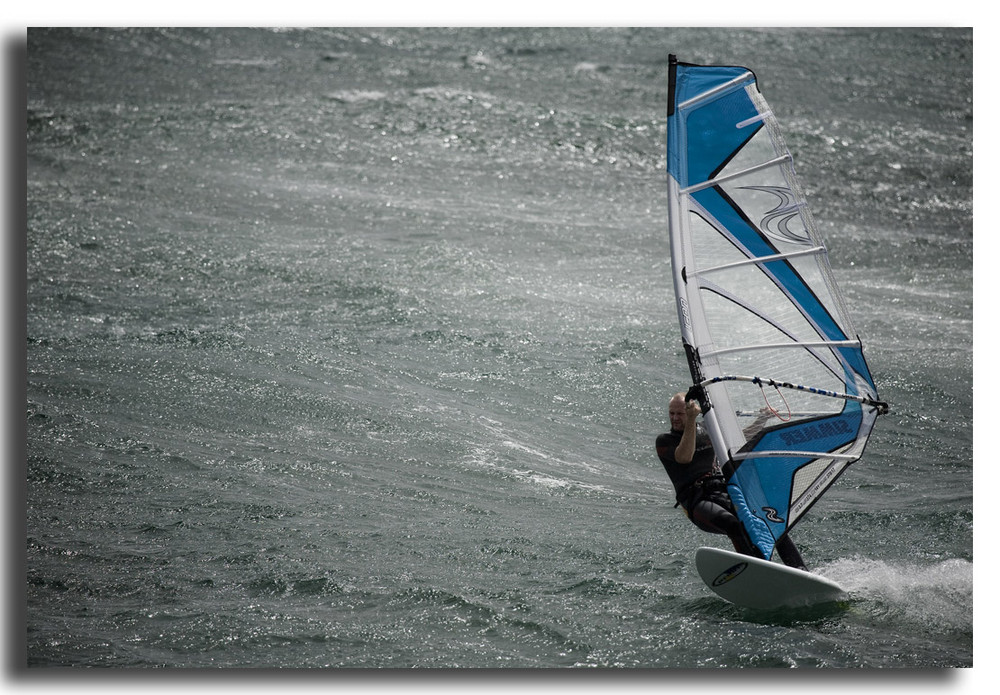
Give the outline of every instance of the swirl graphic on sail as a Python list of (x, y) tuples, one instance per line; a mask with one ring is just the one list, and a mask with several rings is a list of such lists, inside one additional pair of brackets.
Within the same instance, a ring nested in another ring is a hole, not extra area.
[(756, 190), (770, 193), (777, 197), (779, 202), (775, 207), (767, 211), (763, 218), (759, 222), (759, 226), (763, 231), (771, 236), (790, 241), (794, 243), (808, 244), (811, 240), (806, 232), (793, 229), (792, 224), (800, 220), (800, 203), (796, 203), (791, 189), (785, 187), (771, 186), (743, 186), (742, 190)]

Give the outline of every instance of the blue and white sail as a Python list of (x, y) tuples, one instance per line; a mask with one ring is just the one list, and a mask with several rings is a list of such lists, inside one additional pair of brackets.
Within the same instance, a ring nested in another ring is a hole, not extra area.
[(885, 411), (864, 358), (861, 345), (832, 276), (827, 249), (816, 230), (775, 119), (758, 89), (754, 73), (745, 68), (683, 64), (670, 56), (667, 147), (670, 239), (675, 292), (682, 337), (695, 386), (700, 386), (704, 422), (729, 485), (730, 496), (755, 545), (769, 558), (776, 540), (788, 531), (849, 465), (860, 457), (878, 414)]

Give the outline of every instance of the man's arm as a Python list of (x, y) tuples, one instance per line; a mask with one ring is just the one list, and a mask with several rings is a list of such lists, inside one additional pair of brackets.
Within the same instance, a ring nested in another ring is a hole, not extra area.
[(695, 448), (697, 431), (696, 420), (697, 416), (702, 412), (697, 401), (691, 400), (686, 403), (686, 421), (684, 430), (680, 441), (675, 451), (674, 458), (677, 463), (684, 464), (690, 463), (693, 459)]

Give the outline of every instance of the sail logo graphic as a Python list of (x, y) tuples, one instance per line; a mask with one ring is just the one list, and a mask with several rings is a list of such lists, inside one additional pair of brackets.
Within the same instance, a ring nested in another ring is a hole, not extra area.
[(691, 319), (686, 299), (683, 297), (678, 297), (680, 309), (680, 314), (681, 314), (684, 326), (689, 334), (692, 330), (691, 325)]
[[(776, 205), (765, 213), (760, 222), (760, 229), (773, 238), (799, 244), (807, 244), (811, 241), (800, 220), (800, 211), (801, 203), (796, 202), (794, 195), (790, 188), (775, 186), (762, 186), (743, 186), (742, 190), (754, 190), (768, 193), (776, 197), (778, 201)], [(792, 225), (796, 220), (800, 222), (793, 229)]]
[(814, 440), (839, 435), (845, 435), (852, 432), (850, 425), (842, 419), (838, 419), (804, 426), (797, 427), (778, 433), (785, 445), (797, 445)]
[(721, 573), (712, 581), (712, 586), (717, 587), (727, 583), (733, 579), (745, 570), (749, 566), (747, 562), (740, 562)]
[(765, 512), (766, 520), (776, 523), (784, 523), (785, 519), (781, 518), (776, 509), (772, 507), (765, 507), (767, 506), (761, 508)]

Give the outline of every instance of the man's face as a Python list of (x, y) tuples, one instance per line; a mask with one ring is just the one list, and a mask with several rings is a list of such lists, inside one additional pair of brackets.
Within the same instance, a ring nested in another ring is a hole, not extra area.
[(670, 422), (672, 429), (680, 431), (684, 431), (686, 420), (686, 407), (684, 402), (680, 400), (671, 400), (668, 411)]

